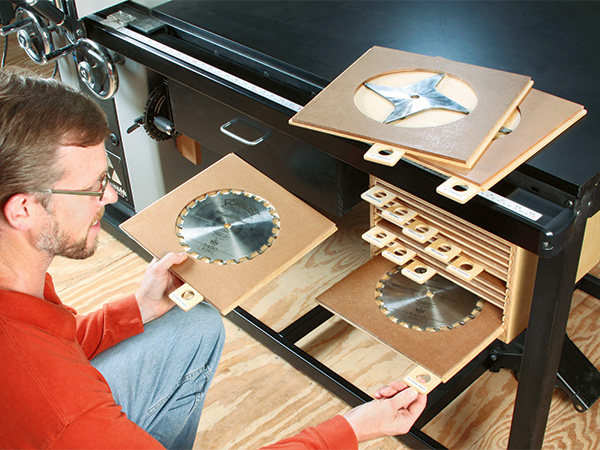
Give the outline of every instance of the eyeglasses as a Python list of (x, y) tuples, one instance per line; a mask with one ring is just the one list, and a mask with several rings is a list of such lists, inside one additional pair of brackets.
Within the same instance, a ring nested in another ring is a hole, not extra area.
[(33, 192), (42, 193), (59, 194), (72, 195), (91, 196), (95, 196), (101, 199), (104, 195), (105, 192), (108, 185), (109, 178), (108, 171), (99, 179), (100, 184), (100, 188), (98, 191), (92, 190), (91, 191), (85, 190), (71, 190), (49, 189), (38, 190)]

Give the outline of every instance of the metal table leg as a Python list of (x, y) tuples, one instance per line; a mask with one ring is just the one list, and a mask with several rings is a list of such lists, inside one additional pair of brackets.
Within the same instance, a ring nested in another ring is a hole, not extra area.
[[(310, 377), (351, 406), (356, 406), (371, 401), (372, 397), (367, 394), (292, 343), (243, 309), (239, 307), (228, 314), (227, 318), (251, 335), (255, 339), (291, 364), (306, 375)], [(395, 437), (409, 447), (416, 449), (437, 449), (442, 450), (446, 448), (416, 427), (414, 427), (405, 435)], [(307, 321), (313, 322), (315, 314), (322, 319), (327, 315), (317, 309), (315, 313), (311, 313), (300, 319), (300, 328), (304, 328)], [(298, 329), (294, 325), (285, 329), (287, 330)], [(316, 320), (317, 324), (323, 320)]]
[(573, 292), (585, 225), (585, 220), (576, 220), (573, 237), (568, 247), (551, 258), (540, 258), (539, 261), (529, 322), (526, 334), (517, 393), (508, 446), (509, 449), (538, 449), (542, 447), (552, 396), (556, 382)]

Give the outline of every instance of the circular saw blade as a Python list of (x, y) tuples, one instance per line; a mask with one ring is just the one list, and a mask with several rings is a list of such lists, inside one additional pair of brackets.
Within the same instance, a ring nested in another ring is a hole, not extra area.
[(187, 252), (206, 262), (220, 264), (235, 264), (252, 259), (261, 254), (272, 245), (279, 232), (279, 217), (275, 209), (265, 200), (253, 194), (242, 191), (221, 190), (198, 197), (187, 205), (178, 216), (176, 233)]
[(388, 273), (380, 282), (377, 289), (377, 301), (382, 312), (392, 320), (408, 328), (423, 331), (437, 331), (450, 330), (463, 325), (476, 317), (483, 307), (483, 301), (476, 295), (440, 276), (436, 275), (423, 284), (419, 284), (407, 278), (397, 269)]

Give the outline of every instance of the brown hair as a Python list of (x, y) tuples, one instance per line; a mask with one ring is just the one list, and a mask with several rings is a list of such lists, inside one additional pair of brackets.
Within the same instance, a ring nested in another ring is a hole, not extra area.
[(15, 194), (50, 188), (64, 175), (56, 163), (58, 149), (62, 146), (72, 146), (87, 147), (99, 144), (105, 140), (109, 133), (105, 114), (97, 103), (86, 95), (54, 79), (42, 78), (32, 72), (11, 68), (0, 69), (0, 207)]

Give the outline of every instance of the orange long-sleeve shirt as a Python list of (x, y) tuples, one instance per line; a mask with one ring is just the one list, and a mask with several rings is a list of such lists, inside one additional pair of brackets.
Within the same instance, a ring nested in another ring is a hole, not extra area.
[[(43, 299), (16, 292), (0, 290), (0, 442), (0, 448), (73, 449), (97, 448), (132, 449), (163, 448), (159, 442), (127, 418), (115, 401), (108, 385), (100, 373), (90, 364), (89, 359), (126, 338), (144, 331), (136, 300), (133, 296), (105, 304), (102, 309), (84, 316), (77, 316), (75, 310), (62, 304), (55, 291), (51, 278), (47, 275)], [(267, 447), (274, 449), (348, 449), (357, 448), (356, 438), (348, 422), (341, 415), (313, 428), (308, 428), (298, 435)]]
[(348, 422), (344, 417), (337, 415), (327, 421), (322, 423), (315, 427), (306, 428), (299, 434), (270, 445), (261, 448), (261, 450), (358, 450), (358, 443), (354, 431)]
[(55, 292), (50, 276), (46, 275), (45, 300), (19, 293), (0, 290), (0, 429), (0, 448), (162, 448), (156, 440), (128, 419), (114, 400), (110, 389), (102, 376), (88, 361), (93, 356), (126, 338), (142, 332), (143, 327), (137, 303), (133, 296), (106, 304), (103, 309), (85, 316), (76, 316), (74, 310), (62, 304)]

